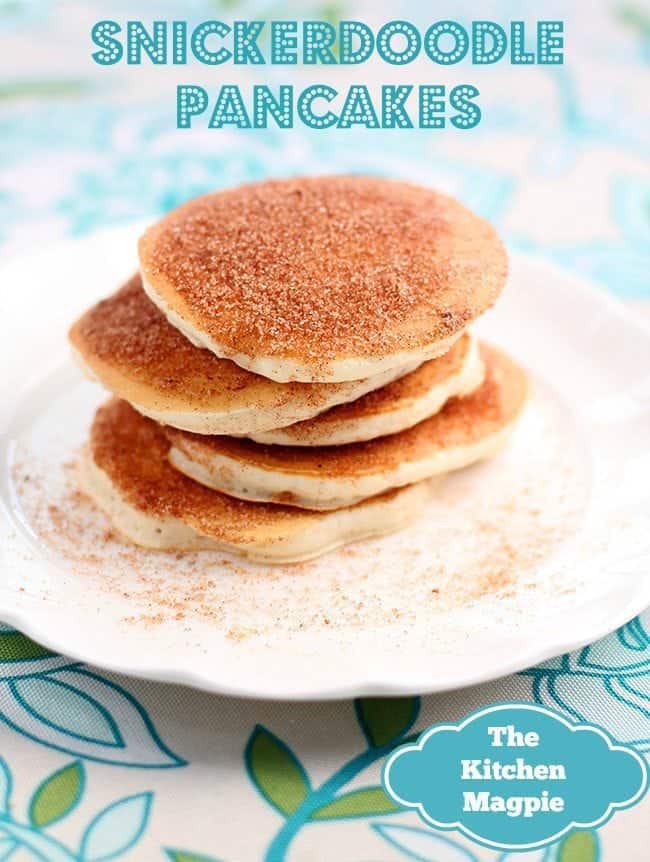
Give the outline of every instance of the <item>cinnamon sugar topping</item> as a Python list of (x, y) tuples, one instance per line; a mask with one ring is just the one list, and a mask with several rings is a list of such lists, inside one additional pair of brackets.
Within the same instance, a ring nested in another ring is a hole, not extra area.
[(169, 440), (192, 460), (208, 462), (212, 451), (244, 463), (283, 473), (317, 475), (330, 478), (360, 475), (393, 469), (403, 462), (417, 459), (435, 451), (470, 445), (501, 430), (516, 419), (524, 403), (527, 390), (527, 377), (524, 371), (496, 348), (482, 344), (481, 353), (486, 369), (485, 383), (466, 397), (450, 399), (440, 412), (404, 431), (369, 441), (335, 446), (297, 447), (259, 444), (249, 440), (218, 436), (203, 436), (173, 429), (164, 430)]
[(124, 401), (112, 399), (97, 411), (90, 433), (90, 449), (94, 464), (106, 473), (128, 502), (142, 512), (158, 517), (179, 518), (194, 521), (208, 535), (230, 541), (241, 539), (259, 527), (288, 520), (319, 520), (316, 514), (275, 505), (247, 503), (208, 489), (192, 481), (172, 468), (167, 459), (169, 443), (160, 425), (142, 416)]
[[(142, 416), (124, 401), (112, 399), (97, 411), (90, 433), (90, 452), (94, 464), (108, 475), (113, 485), (129, 504), (145, 514), (160, 518), (178, 518), (202, 535), (233, 544), (249, 541), (260, 532), (268, 543), (310, 526), (318, 527), (322, 513), (275, 504), (255, 503), (239, 500), (200, 485), (174, 469), (166, 459), (170, 445), (161, 427), (153, 421)], [(393, 490), (374, 498), (377, 502), (392, 499), (400, 490)]]
[(109, 389), (121, 397), (144, 405), (189, 410), (229, 408), (279, 407), (297, 402), (308, 405), (316, 412), (344, 395), (351, 384), (289, 382), (282, 385), (246, 370), (229, 360), (216, 357), (212, 352), (195, 346), (174, 327), (148, 298), (142, 288), (141, 276), (137, 273), (116, 293), (89, 309), (70, 329), (70, 340), (87, 364)]
[(455, 334), (493, 304), (503, 286), (507, 268), (505, 252), (492, 227), (451, 198), (429, 189), (397, 181), (357, 176), (334, 176), (264, 181), (200, 197), (171, 212), (142, 236), (139, 248), (142, 271), (153, 288), (177, 314), (227, 349), (251, 355), (295, 357), (317, 364), (338, 357), (363, 356), (382, 357), (401, 350), (416, 350)]
[(471, 337), (465, 333), (446, 353), (439, 357), (424, 362), (416, 370), (364, 395), (356, 400), (334, 407), (312, 418), (294, 423), (287, 428), (279, 430), (290, 434), (294, 444), (303, 439), (307, 439), (313, 434), (327, 434), (369, 417), (375, 417), (407, 405), (428, 394), (434, 387), (442, 385), (454, 375), (458, 374), (467, 358), (471, 344)]

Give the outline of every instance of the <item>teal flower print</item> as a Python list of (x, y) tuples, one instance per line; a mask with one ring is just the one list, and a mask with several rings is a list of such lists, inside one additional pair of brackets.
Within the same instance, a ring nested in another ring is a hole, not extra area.
[(0, 719), (16, 731), (41, 744), (85, 759), (128, 766), (158, 768), (183, 766), (186, 762), (170, 750), (161, 739), (149, 715), (136, 698), (120, 685), (65, 658), (51, 653), (19, 632), (0, 624)]
[(78, 761), (70, 763), (45, 778), (35, 789), (30, 799), (26, 816), (20, 817), (11, 801), (12, 779), (8, 764), (0, 759), (0, 858), (7, 859), (17, 851), (24, 851), (27, 856), (43, 862), (97, 862), (119, 858), (139, 842), (147, 827), (153, 795), (146, 792), (116, 800), (96, 814), (84, 829), (78, 850), (65, 845), (48, 833), (48, 827), (65, 818), (76, 809), (85, 793), (86, 781), (84, 765)]
[(533, 695), (538, 702), (563, 711), (575, 719), (602, 725), (618, 740), (644, 751), (650, 751), (650, 611), (646, 611), (611, 635), (577, 652), (555, 659), (522, 673), (533, 680)]

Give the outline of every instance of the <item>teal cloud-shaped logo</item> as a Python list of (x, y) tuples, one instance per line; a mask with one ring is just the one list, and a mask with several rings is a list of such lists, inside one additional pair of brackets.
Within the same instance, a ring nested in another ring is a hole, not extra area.
[(592, 725), (572, 723), (555, 710), (527, 703), (505, 703), (475, 711), (458, 724), (435, 724), (420, 735), (417, 743), (397, 747), (383, 766), (382, 780), (387, 793), (401, 806), (416, 809), (425, 822), (442, 830), (458, 830), (485, 846), (511, 850), (531, 849), (549, 844), (574, 828), (602, 826), (617, 810), (630, 807), (640, 800), (648, 788), (647, 764), (634, 749), (617, 745), (605, 730)]

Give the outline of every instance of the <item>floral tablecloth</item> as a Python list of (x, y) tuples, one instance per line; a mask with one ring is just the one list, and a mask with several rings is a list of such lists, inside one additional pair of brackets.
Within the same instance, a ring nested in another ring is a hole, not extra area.
[[(120, 70), (108, 77), (89, 61), (88, 28), (97, 18), (154, 17), (179, 16), (178, 2), (37, 2), (0, 0), (0, 241), (3, 257), (124, 220), (148, 218), (203, 190), (271, 174), (357, 170), (411, 177), (449, 190), (494, 221), (512, 247), (534, 250), (590, 277), (625, 300), (650, 301), (650, 127), (647, 94), (650, 90), (650, 7), (644, 3), (484, 2), (480, 14), (498, 19), (560, 17), (567, 21), (567, 62), (563, 67), (517, 75), (507, 69), (490, 71), (483, 91), (484, 123), (470, 133), (319, 133), (174, 131), (170, 79)], [(508, 857), (423, 827), (412, 813), (396, 812), (379, 787), (379, 764), (394, 744), (433, 721), (454, 719), (493, 700), (524, 699), (552, 706), (575, 718), (601, 723), (618, 739), (650, 751), (650, 613), (589, 647), (493, 684), (442, 696), (317, 704), (277, 704), (238, 700), (115, 676), (47, 652), (13, 629), (0, 629), (0, 858), (97, 862), (110, 859), (245, 862), (263, 860), (367, 862), (504, 860)], [(522, 859), (568, 862), (639, 862), (650, 858), (650, 798), (616, 817), (598, 833), (577, 832), (552, 849), (516, 856)], [(421, 19), (424, 3), (302, 3), (300, 16)], [(269, 2), (244, 4), (193, 0), (182, 5), (183, 17), (230, 16), (293, 17), (296, 6)], [(475, 3), (450, 3), (455, 18), (475, 17)]]

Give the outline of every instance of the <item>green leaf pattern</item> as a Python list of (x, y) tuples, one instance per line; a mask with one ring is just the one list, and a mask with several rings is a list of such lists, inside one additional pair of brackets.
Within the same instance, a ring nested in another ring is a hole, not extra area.
[(25, 661), (50, 656), (52, 653), (23, 634), (17, 631), (12, 630), (10, 631), (0, 631), (0, 662), (12, 662)]
[(220, 862), (216, 858), (187, 851), (170, 849), (166, 849), (165, 852), (167, 855), (170, 862)]
[(598, 855), (598, 846), (596, 834), (592, 831), (574, 831), (564, 838), (560, 844), (558, 850), (557, 862), (596, 862)]
[(395, 742), (409, 730), (417, 717), (419, 706), (419, 699), (412, 697), (406, 698), (366, 698), (355, 702), (358, 719), (364, 734), (370, 746), (378, 748), (383, 747)]
[(246, 767), (256, 787), (269, 803), (285, 816), (291, 815), (305, 800), (310, 790), (310, 784), (306, 772), (293, 753), (281, 740), (265, 728), (258, 725), (254, 730), (246, 747), (245, 756)]
[(387, 795), (381, 786), (354, 790), (337, 797), (333, 801), (322, 806), (314, 811), (311, 817), (312, 820), (328, 820), (385, 815), (401, 810)]
[(33, 826), (40, 827), (49, 826), (67, 815), (77, 804), (83, 791), (84, 773), (83, 766), (80, 762), (76, 761), (50, 775), (36, 790), (31, 800), (29, 810), (29, 819)]

